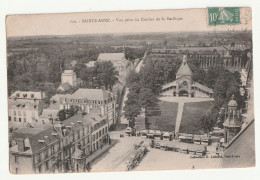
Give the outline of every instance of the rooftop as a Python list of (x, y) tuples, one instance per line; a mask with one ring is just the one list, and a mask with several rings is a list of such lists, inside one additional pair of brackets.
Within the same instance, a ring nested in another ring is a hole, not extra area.
[(187, 63), (187, 57), (185, 54), (183, 57), (183, 62), (178, 71), (177, 70), (176, 78), (178, 78), (182, 76), (192, 76), (192, 72), (190, 68)]
[(58, 89), (61, 88), (65, 91), (67, 91), (71, 89), (73, 87), (67, 82), (60, 84), (60, 87), (59, 85)]
[(233, 158), (223, 158), (220, 164), (221, 168), (236, 168), (247, 167), (251, 167), (255, 166), (255, 126), (254, 119), (246, 128), (239, 133), (229, 145), (228, 149), (227, 150), (224, 155), (227, 156), (233, 156)]
[(125, 59), (125, 57), (124, 53), (100, 53), (98, 59), (100, 61), (120, 61), (124, 59)]
[(89, 89), (81, 88), (77, 90), (74, 94), (70, 95), (66, 95), (66, 97), (78, 99), (83, 99), (85, 98), (89, 100), (105, 100), (111, 97), (112, 97), (113, 94), (111, 92), (101, 89)]
[(40, 91), (16, 91), (9, 97), (13, 99), (13, 98), (22, 99), (41, 99), (45, 98), (45, 93), (44, 93)]

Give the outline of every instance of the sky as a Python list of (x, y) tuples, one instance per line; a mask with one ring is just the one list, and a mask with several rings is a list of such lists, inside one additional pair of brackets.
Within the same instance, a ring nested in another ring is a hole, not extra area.
[[(240, 8), (241, 24), (232, 27), (226, 26), (208, 26), (208, 20), (207, 9), (196, 9), (174, 10), (135, 11), (100, 12), (80, 13), (49, 14), (21, 15), (11, 15), (6, 17), (6, 23), (7, 37), (22, 36), (53, 35), (64, 35), (87, 34), (119, 33), (132, 33), (155, 32), (176, 32), (199, 31), (210, 31), (217, 30), (222, 31), (235, 29), (236, 30), (252, 30), (251, 17), (251, 8)], [(99, 22), (104, 21), (106, 22)]]

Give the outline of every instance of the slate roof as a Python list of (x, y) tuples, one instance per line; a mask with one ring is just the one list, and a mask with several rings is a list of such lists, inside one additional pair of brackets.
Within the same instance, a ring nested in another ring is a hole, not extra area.
[(42, 113), (40, 117), (41, 118), (49, 118), (49, 116), (50, 114), (52, 118), (56, 119), (57, 117), (57, 115), (60, 110), (58, 109), (52, 109), (46, 108), (48, 109), (43, 109)]
[[(28, 141), (30, 145), (30, 149), (31, 153), (35, 153), (39, 151), (49, 145), (62, 138), (60, 136), (52, 135), (52, 133), (57, 133), (53, 128), (49, 128), (47, 129), (42, 131), (34, 135), (29, 137), (28, 140)], [(44, 140), (45, 142), (43, 143), (39, 142), (39, 140)]]
[[(10, 98), (14, 98), (16, 97), (18, 99), (42, 99), (44, 98), (44, 94), (40, 91), (34, 91), (36, 92), (32, 91), (15, 91), (10, 97)], [(16, 96), (19, 94), (19, 97)], [(33, 98), (32, 96), (33, 94)], [(27, 97), (24, 97), (25, 96)]]
[(30, 110), (40, 110), (46, 107), (47, 107), (47, 103), (46, 105), (43, 101), (36, 101), (25, 99), (8, 99), (8, 107), (9, 109), (13, 109)]
[(61, 88), (65, 91), (67, 91), (71, 89), (73, 87), (67, 82), (61, 84), (60, 85), (58, 88), (59, 90)]
[[(250, 167), (255, 166), (255, 126), (254, 119), (247, 127), (240, 132), (228, 146), (228, 148), (224, 154), (226, 156), (232, 156), (232, 154), (233, 158), (223, 158), (220, 164), (221, 168), (235, 168)], [(236, 157), (234, 157), (234, 156), (238, 156)]]
[(12, 135), (13, 140), (14, 139), (19, 138), (25, 139), (40, 132), (44, 130), (45, 129), (39, 128), (20, 128), (22, 129), (15, 130)]
[(182, 76), (192, 76), (192, 72), (190, 68), (187, 63), (188, 62), (183, 62), (178, 71), (177, 70), (176, 78), (178, 78)]
[(196, 82), (193, 83), (194, 86), (199, 88), (207, 92), (212, 93), (213, 93), (213, 90), (212, 89), (205, 86)]
[(113, 94), (108, 91), (101, 89), (89, 89), (81, 88), (77, 90), (74, 94), (70, 95), (67, 95), (71, 98), (79, 99), (83, 99), (85, 98), (89, 100), (105, 100), (111, 97), (112, 97)]
[(125, 57), (124, 53), (100, 53), (98, 59), (98, 61), (120, 61), (124, 59), (125, 59)]

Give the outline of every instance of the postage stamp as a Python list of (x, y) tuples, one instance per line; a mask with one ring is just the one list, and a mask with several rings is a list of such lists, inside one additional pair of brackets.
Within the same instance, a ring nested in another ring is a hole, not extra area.
[(240, 24), (240, 9), (236, 7), (231, 7), (225, 8), (221, 7), (223, 8), (208, 8), (208, 17), (209, 25), (218, 25), (235, 24)]

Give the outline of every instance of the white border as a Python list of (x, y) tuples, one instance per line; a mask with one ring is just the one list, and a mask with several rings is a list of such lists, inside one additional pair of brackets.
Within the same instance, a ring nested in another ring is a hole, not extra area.
[[(259, 136), (260, 132), (258, 120), (260, 107), (258, 101), (260, 98), (257, 92), (260, 90), (258, 77), (260, 77), (260, 73), (259, 69), (260, 65), (260, 20), (256, 18), (260, 18), (260, 1), (246, 0), (195, 0), (184, 0), (180, 1), (166, 0), (94, 0), (46, 0), (42, 1), (34, 0), (1, 0), (0, 3), (0, 78), (1, 85), (0, 92), (0, 106), (1, 110), (0, 127), (0, 175), (1, 179), (44, 179), (46, 178), (51, 179), (63, 178), (64, 179), (74, 178), (117, 179), (155, 179), (224, 179), (259, 179), (258, 175), (259, 165), (259, 155), (257, 150), (259, 149)], [(76, 12), (101, 11), (135, 10), (171, 9), (199, 8), (214, 7), (228, 7), (227, 6), (236, 7), (234, 6), (241, 7), (246, 6), (252, 8), (253, 18), (253, 45), (254, 49), (253, 53), (254, 59), (255, 99), (256, 145), (257, 168), (239, 169), (205, 170), (201, 170), (191, 171), (193, 170), (171, 171), (136, 172), (126, 173), (109, 173), (75, 174), (47, 175), (27, 175), (15, 176), (9, 174), (8, 165), (8, 151), (7, 104), (7, 83), (6, 60), (5, 17), (8, 14), (18, 14), (53, 13)]]

